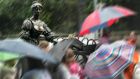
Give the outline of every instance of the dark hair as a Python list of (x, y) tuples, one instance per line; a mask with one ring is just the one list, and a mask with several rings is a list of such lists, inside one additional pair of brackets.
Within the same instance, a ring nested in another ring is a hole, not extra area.
[(102, 38), (103, 37), (109, 37), (109, 32), (105, 30), (103, 30)]
[(66, 62), (66, 60), (72, 58), (74, 55), (74, 53), (72, 49), (70, 48), (68, 48), (66, 52), (66, 53), (62, 59), (62, 62)]

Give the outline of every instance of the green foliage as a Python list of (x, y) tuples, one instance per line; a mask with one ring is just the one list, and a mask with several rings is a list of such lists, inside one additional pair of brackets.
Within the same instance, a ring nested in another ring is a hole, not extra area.
[[(54, 32), (65, 33), (69, 33), (78, 32), (80, 26), (84, 20), (85, 17), (94, 10), (94, 7), (93, 0), (39, 0), (43, 5), (43, 9), (42, 13), (40, 17), (41, 20), (45, 21), (48, 25)], [(33, 0), (0, 0), (0, 35), (3, 34), (8, 35), (6, 34), (11, 34), (18, 33), (21, 31), (21, 27), (22, 23), (26, 18), (30, 18), (32, 14), (30, 6), (31, 6)], [(120, 4), (128, 3), (131, 0), (98, 0), (99, 2), (103, 2), (109, 5)]]
[[(74, 29), (78, 27), (77, 16), (78, 18), (78, 12), (77, 1), (79, 0), (39, 0), (43, 5), (43, 10), (41, 16), (40, 15), (41, 20), (45, 21), (52, 30), (58, 32), (64, 32), (68, 33), (78, 31)], [(31, 11), (30, 7), (32, 3), (33, 0), (1, 0), (0, 3), (0, 22), (3, 22), (1, 23), (0, 24), (0, 29), (4, 29), (0, 31), (2, 34), (13, 33), (17, 33), (21, 31), (21, 26), (24, 19), (31, 17)]]
[(26, 7), (30, 7), (30, 3), (32, 3), (27, 0), (22, 2), (23, 1), (17, 0), (1, 0), (0, 5), (1, 9), (0, 7), (0, 23), (1, 21), (0, 26), (1, 31), (0, 32), (3, 34), (18, 32), (19, 32), (20, 28), (21, 25), (24, 18), (29, 16), (31, 13), (29, 11), (30, 9)]
[[(43, 2), (42, 0), (43, 5), (45, 5), (44, 9), (43, 7), (43, 12), (41, 16), (42, 19), (46, 22), (47, 22), (48, 26), (53, 30), (57, 32), (65, 32), (63, 33), (67, 32), (70, 33), (68, 32), (72, 32), (76, 31), (74, 29), (73, 27), (77, 27), (76, 20), (77, 22), (77, 17), (75, 16), (79, 16), (77, 14), (77, 7), (76, 0), (69, 0), (71, 1), (67, 0), (48, 0), (47, 2)], [(73, 29), (71, 29), (72, 27)]]

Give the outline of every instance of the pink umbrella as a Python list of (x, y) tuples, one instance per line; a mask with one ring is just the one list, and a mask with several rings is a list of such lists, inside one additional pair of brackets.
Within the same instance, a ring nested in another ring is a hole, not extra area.
[(111, 44), (104, 44), (93, 53), (89, 56), (88, 60), (85, 67), (85, 72), (89, 78), (90, 77), (92, 79), (113, 79), (121, 73), (122, 73), (125, 68), (129, 66), (128, 65), (132, 62), (133, 53), (134, 55), (135, 46), (131, 45), (130, 45), (125, 41), (117, 41)]
[(94, 32), (102, 28), (108, 27), (112, 25), (112, 24), (116, 22), (116, 20), (120, 19), (119, 18), (128, 16), (133, 15), (136, 13), (126, 8), (118, 6), (110, 6), (99, 10), (98, 9), (91, 13), (85, 20), (82, 25), (82, 27), (80, 31), (80, 35), (84, 35), (90, 33), (90, 32)]

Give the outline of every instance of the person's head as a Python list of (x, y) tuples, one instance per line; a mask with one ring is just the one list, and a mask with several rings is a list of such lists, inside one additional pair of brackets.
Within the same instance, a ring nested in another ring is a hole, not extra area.
[(69, 64), (74, 61), (75, 61), (74, 54), (73, 50), (70, 48), (68, 48), (65, 55), (64, 56), (62, 60), (63, 63)]
[(109, 37), (109, 34), (107, 30), (103, 30), (102, 35), (102, 37)]
[(31, 7), (34, 17), (37, 17), (37, 19), (39, 15), (42, 10), (43, 7), (42, 4), (37, 1), (34, 1), (31, 6)]
[(131, 31), (128, 37), (127, 41), (132, 44), (136, 44), (137, 40), (137, 35), (135, 31)]
[(45, 41), (41, 41), (39, 44), (39, 47), (45, 51), (49, 52), (47, 51), (49, 51), (48, 46), (49, 48), (49, 42)]
[(136, 36), (136, 32), (135, 31), (131, 31), (130, 33), (130, 37), (134, 37), (135, 39)]

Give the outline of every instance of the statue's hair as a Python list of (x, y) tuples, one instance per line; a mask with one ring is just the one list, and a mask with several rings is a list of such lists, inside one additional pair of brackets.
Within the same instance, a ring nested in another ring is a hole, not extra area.
[(40, 2), (36, 0), (31, 3), (33, 4), (38, 3)]
[(40, 5), (38, 6), (43, 7), (41, 3), (38, 1), (36, 0), (32, 2), (31, 8), (35, 7), (36, 5)]

